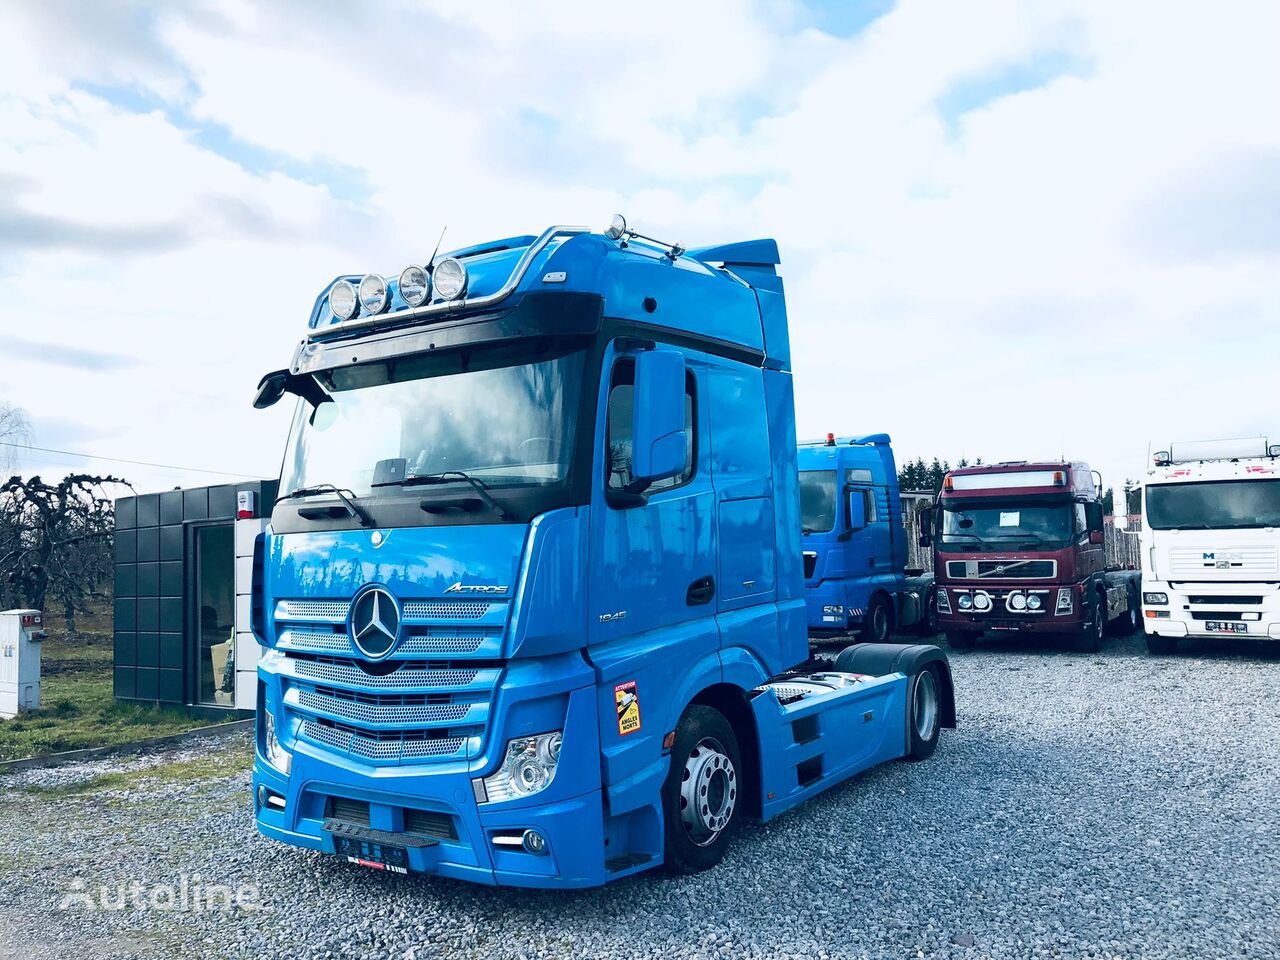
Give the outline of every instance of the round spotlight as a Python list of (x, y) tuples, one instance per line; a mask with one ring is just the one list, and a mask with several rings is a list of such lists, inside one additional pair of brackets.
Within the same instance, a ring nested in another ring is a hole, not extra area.
[(1014, 610), (1020, 611), (1026, 609), (1027, 605), (1027, 599), (1025, 595), (1019, 593), (1012, 595), (1009, 599), (1009, 606)]
[(429, 275), (423, 267), (416, 265), (410, 265), (403, 270), (399, 277), (398, 288), (401, 297), (410, 307), (417, 307), (424, 303), (429, 297), (431, 284)]
[(433, 271), (432, 278), (436, 294), (444, 300), (449, 301), (457, 299), (465, 293), (468, 279), (465, 266), (456, 258), (448, 257), (436, 264)]
[(362, 307), (367, 314), (375, 315), (386, 310), (389, 304), (389, 296), (387, 284), (383, 277), (375, 275), (367, 275), (360, 281), (359, 290), (359, 299)]
[(1042, 601), (1040, 595), (1032, 594), (1027, 597), (1026, 604), (1028, 609), (1033, 611), (1041, 609)]
[(609, 240), (619, 240), (627, 233), (627, 226), (625, 218), (620, 214), (615, 214), (612, 218), (610, 224), (603, 233)]
[(961, 594), (958, 599), (958, 605), (961, 610), (968, 610), (972, 608), (973, 602), (972, 598), (966, 594)]
[(990, 609), (992, 605), (991, 597), (983, 592), (975, 595), (973, 600), (974, 608), (979, 611), (985, 611)]
[(358, 305), (356, 288), (349, 281), (339, 280), (331, 288), (329, 295), (329, 305), (332, 312), (339, 320), (345, 321), (350, 319), (356, 315)]

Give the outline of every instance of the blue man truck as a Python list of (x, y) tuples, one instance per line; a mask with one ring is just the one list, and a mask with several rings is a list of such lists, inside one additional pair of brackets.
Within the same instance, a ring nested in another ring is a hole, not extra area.
[(256, 826), (268, 837), (395, 873), (421, 872), (497, 885), (567, 888), (598, 885), (657, 865), (688, 873), (716, 865), (743, 816), (767, 820), (872, 765), (896, 758), (924, 759), (956, 715), (946, 654), (931, 646), (853, 645), (825, 664), (810, 663), (804, 602), (793, 398), (787, 325), (776, 243), (764, 239), (691, 251), (646, 240), (617, 218), (603, 234), (566, 226), (458, 250), (393, 276), (342, 276), (320, 295), (289, 367), (263, 376), (254, 403), (260, 408), (297, 395), (278, 501), (254, 551), (253, 629), (267, 650), (260, 661), (254, 791)]
[(864, 641), (885, 642), (894, 629), (904, 630), (927, 623), (932, 573), (906, 571), (907, 543), (891, 439), (886, 433), (853, 438), (828, 435), (825, 441), (801, 444), (798, 451), (806, 606), (810, 634), (819, 637), (857, 630)]

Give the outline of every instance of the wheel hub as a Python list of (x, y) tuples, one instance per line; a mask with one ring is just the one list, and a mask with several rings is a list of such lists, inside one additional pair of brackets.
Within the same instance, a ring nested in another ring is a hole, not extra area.
[(736, 771), (731, 760), (720, 743), (712, 738), (705, 738), (694, 747), (686, 761), (680, 791), (681, 819), (692, 841), (699, 846), (709, 845), (728, 826), (736, 806), (737, 789)]

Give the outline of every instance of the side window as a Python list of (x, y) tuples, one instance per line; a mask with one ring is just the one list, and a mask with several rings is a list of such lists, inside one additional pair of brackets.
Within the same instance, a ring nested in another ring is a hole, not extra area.
[(864, 491), (866, 519), (868, 525), (878, 522), (877, 503), (876, 491), (872, 489)]
[(1074, 504), (1074, 517), (1073, 521), (1074, 529), (1074, 535), (1078, 539), (1086, 535), (1088, 531), (1088, 526), (1086, 509), (1084, 504), (1078, 502)]
[(651, 494), (684, 485), (692, 479), (697, 445), (694, 411), (695, 395), (695, 382), (692, 372), (686, 374), (685, 397), (685, 427), (688, 439), (684, 470), (678, 475), (646, 485), (637, 485), (632, 472), (632, 431), (634, 368), (634, 362), (623, 358), (615, 364), (611, 378), (607, 409), (606, 441), (609, 461), (608, 489), (630, 493)]

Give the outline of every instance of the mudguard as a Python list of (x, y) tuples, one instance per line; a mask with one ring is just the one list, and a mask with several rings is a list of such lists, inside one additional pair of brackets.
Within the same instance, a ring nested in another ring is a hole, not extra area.
[(940, 723), (943, 727), (956, 728), (956, 712), (953, 680), (946, 652), (933, 644), (893, 644), (857, 643), (843, 649), (835, 660), (834, 669), (838, 671), (879, 676), (900, 672), (909, 677), (927, 664), (937, 664), (940, 683), (939, 697)]

